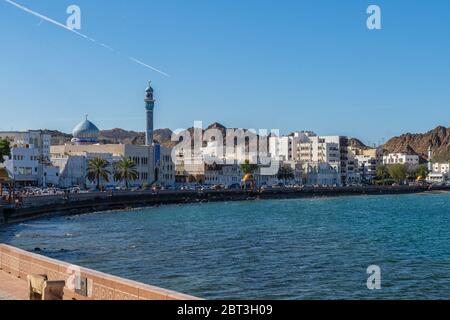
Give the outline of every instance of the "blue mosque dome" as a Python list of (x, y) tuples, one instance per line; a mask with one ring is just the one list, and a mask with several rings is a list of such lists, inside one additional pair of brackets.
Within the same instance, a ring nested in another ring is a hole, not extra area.
[(91, 122), (86, 118), (87, 119), (80, 123), (74, 128), (72, 133), (73, 137), (73, 142), (78, 143), (94, 143), (98, 142), (98, 138), (100, 130)]

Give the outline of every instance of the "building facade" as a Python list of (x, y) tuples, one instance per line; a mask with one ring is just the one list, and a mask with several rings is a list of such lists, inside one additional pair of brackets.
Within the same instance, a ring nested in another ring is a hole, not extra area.
[(24, 132), (17, 132), (13, 131), (7, 132), (0, 132), (0, 137), (9, 141), (11, 148), (11, 157), (5, 160), (4, 166), (9, 172), (14, 181), (20, 185), (29, 186), (37, 186), (58, 185), (58, 169), (52, 167), (50, 160), (50, 152), (51, 136), (39, 130), (35, 131), (31, 130)]
[(303, 165), (303, 182), (305, 185), (316, 186), (339, 186), (341, 183), (341, 178), (339, 170), (335, 167), (323, 162), (318, 162), (314, 163), (310, 162)]
[[(60, 168), (60, 173), (63, 177), (63, 181), (73, 181), (77, 182), (82, 180), (83, 170), (84, 168), (84, 177), (86, 177), (87, 171), (87, 162), (91, 159), (98, 157), (105, 159), (111, 166), (108, 171), (114, 172), (114, 163), (123, 158), (131, 159), (135, 164), (138, 175), (138, 179), (129, 182), (130, 186), (136, 187), (141, 186), (155, 182), (154, 161), (153, 146), (128, 145), (120, 144), (107, 144), (103, 145), (99, 144), (92, 145), (84, 144), (79, 145), (67, 144), (62, 146), (51, 146), (51, 157), (55, 164), (60, 164), (64, 162), (69, 165), (69, 168), (63, 167)], [(114, 180), (112, 174), (107, 185), (110, 186), (118, 186), (123, 183)], [(86, 164), (82, 164), (80, 157), (85, 159)], [(93, 184), (86, 180), (85, 185)], [(79, 186), (78, 182), (76, 185)]]
[(164, 147), (157, 144), (154, 145), (155, 157), (155, 162), (156, 174), (155, 179), (157, 183), (164, 187), (171, 187), (175, 185), (176, 169), (175, 164), (172, 160), (172, 148)]
[(418, 155), (414, 155), (403, 153), (390, 153), (390, 154), (383, 156), (383, 164), (386, 165), (399, 164), (403, 164), (407, 165), (411, 167), (417, 167), (419, 164), (419, 157)]
[(51, 156), (51, 160), (55, 167), (59, 167), (59, 185), (61, 188), (78, 187), (83, 188), (86, 184), (87, 162), (87, 155), (85, 154), (81, 155), (55, 154)]
[(432, 171), (428, 173), (427, 179), (427, 182), (432, 183), (449, 183), (450, 181), (450, 162), (446, 163), (434, 163), (431, 165), (432, 169)]
[(360, 183), (361, 176), (358, 170), (358, 165), (350, 146), (349, 138), (342, 136), (320, 136), (308, 131), (300, 131), (289, 136), (279, 137), (271, 137), (269, 140), (269, 150), (273, 159), (278, 159), (282, 161), (296, 161), (303, 165), (309, 165), (313, 168), (320, 168), (320, 170), (326, 167), (331, 167), (333, 171), (339, 172), (340, 177), (337, 184), (342, 185)]
[[(123, 185), (123, 181), (115, 181), (114, 176), (115, 164), (123, 158), (129, 159), (133, 161), (137, 174), (137, 179), (128, 182), (129, 186), (134, 187), (140, 187), (155, 183), (157, 178), (161, 179), (164, 184), (169, 184), (175, 179), (174, 166), (170, 164), (167, 156), (169, 151), (163, 148), (158, 148), (158, 155), (162, 155), (156, 162), (155, 155), (155, 147), (153, 144), (153, 107), (154, 109), (153, 88), (149, 85), (145, 91), (146, 125), (146, 145), (118, 144), (100, 144), (98, 139), (100, 131), (97, 126), (87, 119), (77, 125), (72, 132), (73, 138), (70, 144), (51, 146), (49, 152), (50, 159), (55, 166), (59, 167), (60, 185), (64, 187), (70, 187), (74, 186), (83, 187), (91, 187), (94, 182), (87, 179), (88, 164), (90, 160), (99, 157), (107, 161), (109, 165), (107, 169), (110, 173), (107, 181), (102, 181), (103, 185), (115, 187)], [(157, 177), (158, 173), (155, 169), (159, 165), (160, 176)]]
[(376, 172), (377, 162), (378, 164), (376, 157), (375, 157), (368, 155), (356, 155), (355, 158), (356, 163), (360, 176), (362, 183), (367, 182), (369, 183), (373, 181), (376, 177)]

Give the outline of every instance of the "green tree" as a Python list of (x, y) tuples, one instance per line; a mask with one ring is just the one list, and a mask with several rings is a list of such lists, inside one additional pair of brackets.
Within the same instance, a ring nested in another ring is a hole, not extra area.
[(129, 181), (131, 180), (135, 180), (139, 178), (139, 174), (136, 168), (136, 164), (131, 159), (123, 157), (122, 159), (118, 161), (115, 165), (115, 171), (114, 176), (115, 180), (120, 181), (125, 181), (126, 189), (130, 188), (129, 187)]
[(295, 175), (294, 176), (294, 171), (291, 166), (287, 165), (284, 165), (280, 167), (277, 174), (277, 178), (280, 180), (283, 180), (286, 185), (287, 180), (291, 180), (294, 179)]
[(407, 169), (405, 165), (403, 164), (393, 164), (388, 167), (388, 171), (390, 176), (398, 183), (401, 183), (406, 179), (407, 175)]
[(109, 165), (108, 161), (100, 157), (96, 157), (96, 158), (91, 159), (88, 161), (88, 165), (87, 176), (88, 180), (92, 182), (96, 181), (96, 189), (100, 191), (100, 182), (102, 178), (105, 182), (109, 182), (109, 175), (111, 174), (109, 170), (108, 169)]
[(245, 162), (241, 164), (240, 168), (244, 174), (252, 174), (258, 169), (258, 165), (254, 164), (250, 164), (249, 160), (245, 160)]
[(381, 164), (376, 167), (376, 179), (384, 185), (386, 184), (386, 180), (390, 178), (390, 175), (387, 166)]
[(427, 166), (422, 164), (415, 170), (415, 177), (417, 178), (421, 177), (426, 178), (429, 172)]
[(416, 167), (411, 165), (406, 165), (405, 163), (407, 175), (406, 179), (409, 180), (415, 180), (416, 178)]
[(10, 144), (8, 140), (6, 139), (1, 139), (0, 137), (0, 163), (3, 163), (4, 160), (3, 157), (6, 156), (10, 157), (11, 156), (10, 151)]

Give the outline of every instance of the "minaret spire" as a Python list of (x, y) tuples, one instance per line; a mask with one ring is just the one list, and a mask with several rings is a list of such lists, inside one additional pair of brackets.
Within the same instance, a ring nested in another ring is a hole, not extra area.
[(145, 97), (144, 102), (145, 100), (146, 118), (146, 131), (145, 142), (147, 146), (149, 146), (153, 144), (153, 113), (155, 102), (153, 95), (153, 89), (151, 85), (151, 81), (149, 81), (147, 89), (145, 91)]
[(428, 171), (431, 173), (433, 170), (433, 163), (432, 165), (433, 158), (432, 160), (433, 156), (433, 150), (431, 142), (430, 143), (428, 150)]

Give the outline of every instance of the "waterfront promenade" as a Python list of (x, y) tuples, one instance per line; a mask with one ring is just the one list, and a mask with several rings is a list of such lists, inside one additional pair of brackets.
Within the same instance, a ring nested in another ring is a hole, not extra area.
[(427, 186), (366, 186), (362, 187), (312, 187), (285, 189), (282, 188), (262, 191), (228, 190), (183, 191), (160, 191), (156, 193), (149, 191), (94, 192), (71, 194), (67, 197), (63, 195), (35, 196), (23, 198), (23, 202), (19, 205), (0, 207), (0, 223), (15, 223), (52, 214), (76, 214), (121, 209), (126, 209), (139, 207), (156, 206), (167, 204), (182, 204), (202, 202), (243, 201), (250, 200), (283, 199), (318, 197), (400, 194), (417, 193), (433, 191), (450, 191), (450, 186), (435, 186), (431, 188)]
[(0, 300), (28, 300), (28, 296), (27, 285), (26, 281), (24, 281), (14, 276), (0, 270)]
[(0, 244), (0, 300), (20, 300), (27, 299), (27, 275), (34, 274), (46, 275), (49, 280), (65, 281), (64, 294), (64, 300), (198, 300), (196, 297), (125, 279), (67, 263), (32, 253), (4, 244)]

